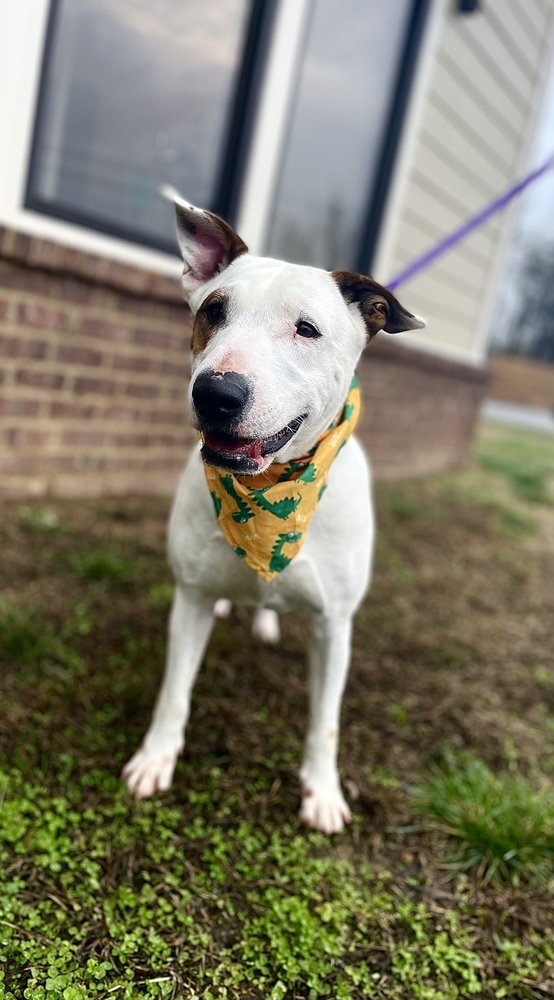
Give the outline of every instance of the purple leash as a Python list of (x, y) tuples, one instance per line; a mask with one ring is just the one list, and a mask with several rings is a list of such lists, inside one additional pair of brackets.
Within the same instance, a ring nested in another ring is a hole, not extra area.
[(415, 275), (426, 268), (437, 258), (441, 256), (499, 211), (528, 186), (549, 170), (554, 168), (554, 155), (551, 155), (542, 166), (530, 173), (518, 183), (485, 207), (421, 255), (415, 259), (389, 281), (386, 287), (393, 290), (410, 279)]

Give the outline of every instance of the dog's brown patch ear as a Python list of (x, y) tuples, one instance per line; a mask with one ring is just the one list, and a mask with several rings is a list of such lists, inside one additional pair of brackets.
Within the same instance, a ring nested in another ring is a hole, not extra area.
[(190, 295), (200, 286), (222, 271), (240, 255), (248, 252), (247, 246), (233, 229), (222, 219), (209, 211), (200, 209), (187, 203), (175, 190), (169, 187), (163, 187), (160, 192), (175, 204), (177, 239), (185, 267), (183, 274), (183, 286), (186, 296)]
[(398, 333), (425, 327), (425, 321), (408, 312), (390, 291), (369, 277), (348, 271), (335, 271), (330, 273), (347, 302), (358, 305), (370, 339), (380, 330), (390, 333)]

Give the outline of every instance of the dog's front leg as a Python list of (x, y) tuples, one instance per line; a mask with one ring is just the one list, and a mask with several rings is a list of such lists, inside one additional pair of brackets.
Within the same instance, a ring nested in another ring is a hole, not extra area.
[(350, 660), (352, 623), (350, 616), (333, 619), (317, 616), (313, 620), (312, 643), (309, 652), (310, 680), (310, 724), (306, 745), (305, 759), (301, 770), (302, 796), (300, 818), (309, 825), (328, 834), (339, 832), (352, 816), (342, 793), (337, 766), (340, 708)]
[(212, 627), (213, 617), (213, 600), (202, 599), (194, 589), (177, 586), (175, 592), (169, 624), (169, 638), (167, 660), (164, 678), (158, 697), (151, 723), (141, 747), (125, 766), (122, 776), (133, 794), (138, 798), (145, 798), (170, 787), (177, 758), (184, 745), (184, 730), (189, 717), (191, 692)]

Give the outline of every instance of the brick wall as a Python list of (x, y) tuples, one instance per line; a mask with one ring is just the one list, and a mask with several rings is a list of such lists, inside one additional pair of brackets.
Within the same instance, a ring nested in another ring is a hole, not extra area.
[[(194, 437), (186, 416), (190, 324), (178, 281), (0, 228), (0, 496), (16, 498), (40, 494), (83, 495), (172, 491)], [(361, 432), (378, 475), (393, 478), (460, 465), (467, 457), (484, 378), (482, 372), (378, 340), (371, 344), (359, 369), (365, 404)]]
[(185, 417), (185, 405), (190, 334), (188, 316), (177, 281), (0, 229), (0, 493), (6, 497), (45, 493), (70, 494), (125, 493), (135, 491), (171, 491), (193, 437)]
[(396, 479), (461, 467), (468, 461), (480, 405), (488, 378), (485, 370), (396, 345), (393, 338), (377, 337), (367, 348), (358, 367), (358, 376), (361, 384), (363, 405), (359, 433), (370, 456), (376, 477), (383, 479)]

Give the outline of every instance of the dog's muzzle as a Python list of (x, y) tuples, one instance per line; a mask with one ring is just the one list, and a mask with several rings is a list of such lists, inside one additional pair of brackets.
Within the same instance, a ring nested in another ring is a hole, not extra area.
[(192, 399), (203, 441), (201, 455), (204, 463), (240, 474), (251, 474), (261, 471), (271, 463), (271, 456), (285, 446), (299, 429), (306, 415), (300, 415), (275, 433), (265, 438), (245, 438), (238, 435), (236, 429), (254, 401), (251, 383), (246, 377), (234, 372), (221, 373), (209, 370), (197, 376), (192, 388)]
[(192, 387), (192, 400), (202, 430), (231, 431), (241, 420), (252, 404), (252, 396), (251, 383), (245, 376), (235, 372), (219, 372), (208, 370), (198, 375)]

